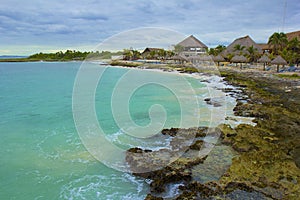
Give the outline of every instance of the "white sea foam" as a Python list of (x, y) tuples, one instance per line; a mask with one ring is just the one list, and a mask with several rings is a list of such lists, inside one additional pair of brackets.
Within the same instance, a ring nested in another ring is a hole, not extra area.
[(130, 199), (136, 200), (145, 198), (146, 189), (144, 180), (138, 179), (134, 176), (130, 174), (125, 173), (121, 175), (112, 174), (110, 175), (86, 175), (80, 178), (74, 180), (70, 182), (63, 186), (62, 186), (60, 194), (60, 198), (65, 199), (73, 200), (74, 199)]

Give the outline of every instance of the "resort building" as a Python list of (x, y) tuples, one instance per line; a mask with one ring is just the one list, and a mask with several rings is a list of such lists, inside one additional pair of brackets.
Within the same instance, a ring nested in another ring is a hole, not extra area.
[(286, 34), (288, 41), (292, 40), (293, 38), (297, 38), (300, 42), (300, 31), (296, 31), (294, 32), (286, 33)]
[(145, 59), (150, 57), (154, 58), (152, 57), (156, 57), (159, 55), (157, 55), (159, 51), (164, 50), (160, 48), (151, 48), (147, 47), (141, 54), (142, 58)]
[(254, 41), (249, 35), (245, 36), (240, 38), (238, 38), (231, 43), (222, 54), (224, 55), (233, 54), (233, 55), (243, 53), (241, 54), (246, 54), (247, 52), (247, 48), (251, 47), (252, 46), (259, 52), (257, 53), (262, 53), (263, 51), (261, 47), (261, 46), (254, 42)]
[(271, 52), (272, 48), (269, 44), (262, 43), (258, 43), (260, 44), (256, 44), (262, 49), (263, 53), (267, 52)]
[[(300, 31), (296, 31), (294, 32), (286, 33), (286, 34), (288, 41), (290, 41), (295, 38), (297, 38), (300, 42)], [(264, 53), (265, 52), (271, 52), (272, 50), (272, 46), (266, 43), (267, 44), (262, 43), (261, 44), (257, 44), (260, 46)]]
[(178, 47), (180, 47), (180, 51), (179, 54), (187, 57), (191, 56), (198, 55), (206, 53), (206, 51), (208, 47), (203, 43), (195, 37), (192, 35), (191, 35), (176, 45)]

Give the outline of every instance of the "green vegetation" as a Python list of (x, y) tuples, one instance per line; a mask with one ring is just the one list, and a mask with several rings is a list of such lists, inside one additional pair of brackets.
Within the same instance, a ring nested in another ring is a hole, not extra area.
[(174, 48), (176, 53), (182, 52), (184, 49), (184, 47), (180, 45), (175, 45), (175, 47)]
[(124, 49), (123, 52), (124, 60), (136, 60), (140, 58), (141, 57), (141, 53), (139, 51), (131, 49)]
[(227, 48), (225, 47), (227, 46), (222, 45), (218, 45), (218, 46), (214, 48), (211, 48), (206, 52), (210, 55), (217, 56), (218, 55)]
[(294, 38), (289, 41), (288, 40), (286, 34), (281, 32), (282, 33), (274, 33), (274, 34), (270, 36), (268, 43), (272, 48), (272, 54), (277, 55), (281, 55), (290, 65), (299, 63), (300, 61), (300, 41), (296, 38)]
[(281, 78), (296, 79), (300, 79), (300, 76), (297, 74), (274, 74), (277, 76)]
[(271, 45), (274, 52), (276, 54), (285, 47), (288, 41), (286, 34), (282, 32), (280, 33), (276, 32), (274, 33), (270, 36), (270, 37), (268, 41), (268, 44)]
[(236, 44), (234, 47), (234, 51), (240, 51), (241, 54), (241, 50), (242, 52), (245, 48), (245, 46), (243, 46), (240, 44)]
[(249, 62), (252, 62), (257, 61), (257, 60), (260, 56), (258, 52), (257, 47), (256, 49), (253, 45), (247, 48), (247, 53), (249, 53), (245, 56), (248, 58)]
[(145, 56), (147, 60), (148, 59), (153, 59), (166, 60), (166, 59), (171, 57), (175, 55), (175, 53), (173, 51), (161, 49), (157, 49), (159, 50), (155, 50), (150, 52)]
[(285, 92), (286, 87), (290, 87), (290, 82), (276, 79), (271, 79), (254, 75), (223, 71), (222, 76), (232, 84), (241, 86), (245, 88), (244, 92), (252, 99), (246, 103), (239, 102), (234, 110), (235, 114), (249, 117), (255, 117), (256, 126), (244, 125), (240, 125), (234, 129), (227, 126), (220, 127), (223, 133), (222, 135), (223, 143), (230, 145), (241, 154), (233, 159), (232, 164), (226, 173), (220, 179), (220, 183), (225, 185), (233, 181), (244, 183), (269, 197), (276, 199), (298, 199), (300, 192), (299, 176), (300, 170), (300, 162), (299, 157), (300, 153), (299, 140), (300, 142), (299, 131), (299, 95), (298, 90), (292, 89), (290, 93)]
[(118, 66), (133, 67), (138, 67), (142, 65), (143, 65), (143, 63), (135, 62), (129, 61), (131, 62), (116, 60), (115, 61), (111, 61), (109, 64), (113, 66)]
[(66, 52), (58, 51), (60, 52), (52, 53), (40, 53), (34, 54), (28, 57), (29, 60), (36, 60), (53, 61), (58, 61), (77, 60), (84, 60), (87, 56), (90, 53), (88, 52), (81, 52), (73, 50), (67, 50)]
[(45, 53), (39, 52), (41, 53), (34, 54), (26, 58), (22, 58), (4, 59), (0, 59), (0, 62), (28, 62), (33, 61), (31, 62), (38, 61), (74, 61), (78, 60), (81, 61), (87, 59), (91, 60), (100, 59), (109, 59), (114, 55), (121, 55), (124, 53), (122, 52), (112, 52), (106, 51), (98, 52), (100, 51), (92, 52), (82, 52), (74, 50), (68, 50), (64, 52), (60, 51), (55, 53)]

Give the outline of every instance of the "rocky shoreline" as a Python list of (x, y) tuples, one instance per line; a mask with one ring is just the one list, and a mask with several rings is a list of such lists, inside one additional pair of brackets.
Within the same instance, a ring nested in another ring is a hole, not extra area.
[[(220, 72), (229, 85), (238, 86), (241, 91), (234, 111), (236, 116), (255, 117), (256, 126), (241, 124), (234, 128), (224, 124), (209, 130), (208, 128), (203, 127), (187, 129), (177, 129), (163, 130), (161, 134), (168, 134), (175, 142), (171, 146), (171, 150), (178, 149), (176, 145), (186, 139), (183, 135), (194, 134), (187, 148), (183, 149), (184, 153), (180, 158), (165, 167), (154, 171), (148, 170), (144, 173), (134, 173), (135, 175), (151, 180), (149, 193), (145, 199), (163, 199), (161, 194), (167, 190), (169, 184), (178, 184), (180, 192), (171, 199), (297, 199), (300, 195), (300, 86), (299, 81), (284, 79), (256, 72), (241, 72), (233, 70), (225, 69)], [(195, 156), (205, 144), (203, 139), (208, 132), (222, 135), (217, 145), (227, 145), (233, 148), (238, 154), (232, 159), (232, 163), (219, 180), (202, 183), (194, 179), (192, 171), (193, 167), (205, 162), (208, 156)], [(156, 168), (143, 161), (149, 159), (156, 153), (145, 149), (133, 148), (128, 150), (127, 161), (134, 171)], [(233, 91), (224, 89), (230, 95), (236, 95)], [(160, 150), (164, 155), (168, 156), (169, 152), (165, 150)]]

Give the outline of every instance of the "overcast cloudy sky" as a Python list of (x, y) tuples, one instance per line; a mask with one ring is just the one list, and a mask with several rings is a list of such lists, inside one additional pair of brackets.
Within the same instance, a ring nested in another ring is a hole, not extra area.
[[(25, 0), (0, 0), (0, 55), (27, 55), (41, 51), (46, 52), (69, 49), (90, 50), (103, 40), (115, 34), (131, 29), (145, 27), (160, 27), (174, 30), (187, 35), (193, 34), (210, 47), (220, 44), (228, 44), (238, 37), (246, 35), (250, 35), (256, 42), (266, 42), (271, 33), (284, 30), (286, 32), (300, 30), (300, 0), (294, 0), (200, 0), (106, 0), (85, 0), (81, 1), (69, 0)], [(283, 24), (285, 2), (287, 2), (285, 20)]]

